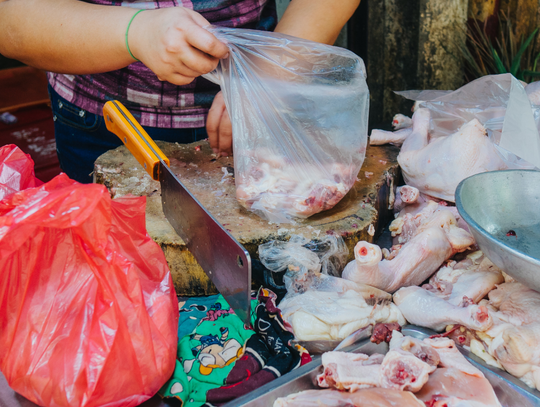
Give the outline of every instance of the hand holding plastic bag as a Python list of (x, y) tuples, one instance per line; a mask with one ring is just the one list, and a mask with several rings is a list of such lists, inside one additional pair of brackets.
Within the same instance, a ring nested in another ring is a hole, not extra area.
[(145, 232), (145, 198), (122, 198), (112, 201), (104, 185), (81, 185), (62, 174), (40, 187), (14, 193), (0, 203), (0, 369), (13, 389), (35, 403), (46, 406), (135, 406), (154, 395), (174, 371), (176, 353), (178, 306), (169, 270), (161, 249)]
[(356, 180), (365, 156), (369, 97), (363, 61), (350, 51), (281, 34), (249, 30), (211, 27), (210, 31), (219, 39), (228, 44), (230, 51), (228, 58), (221, 60), (217, 70), (204, 76), (220, 85), (232, 123), (237, 197), (241, 204), (264, 218), (274, 222), (289, 222), (297, 217), (304, 218), (333, 207), (349, 190)]

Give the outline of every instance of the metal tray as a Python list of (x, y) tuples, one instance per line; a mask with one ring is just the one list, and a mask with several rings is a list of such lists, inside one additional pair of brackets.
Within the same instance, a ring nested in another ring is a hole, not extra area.
[[(228, 403), (222, 407), (271, 407), (276, 399), (280, 397), (285, 397), (291, 394), (305, 390), (317, 389), (316, 376), (322, 372), (321, 356), (315, 356), (311, 362), (263, 386), (249, 394)], [(492, 386), (503, 407), (540, 407), (540, 392), (530, 388), (518, 379), (499, 369), (489, 367), (480, 359), (470, 352), (458, 346), (460, 350), (473, 365), (482, 371)], [(367, 339), (343, 349), (343, 351), (368, 354), (379, 353), (385, 354), (388, 350), (388, 345), (384, 343), (377, 345), (372, 343)], [(431, 330), (411, 325), (402, 328), (402, 333), (419, 339), (423, 339), (437, 333)]]

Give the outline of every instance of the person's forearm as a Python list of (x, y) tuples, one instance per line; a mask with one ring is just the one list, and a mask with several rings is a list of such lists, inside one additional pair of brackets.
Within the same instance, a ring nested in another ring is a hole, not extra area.
[(333, 44), (337, 38), (342, 28), (354, 12), (360, 3), (360, 0), (342, 0), (335, 2), (328, 0), (292, 0), (274, 31), (322, 43)]
[(134, 61), (127, 51), (125, 44), (125, 32), (130, 19), (137, 10), (130, 8), (93, 5), (77, 0), (0, 0), (0, 53), (8, 57), (17, 59), (29, 65), (46, 70), (74, 74), (84, 74), (110, 71), (126, 66)]

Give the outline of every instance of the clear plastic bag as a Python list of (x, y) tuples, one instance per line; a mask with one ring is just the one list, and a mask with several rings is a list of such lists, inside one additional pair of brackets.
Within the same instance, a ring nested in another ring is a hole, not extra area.
[(260, 259), (265, 267), (274, 272), (282, 272), (292, 268), (297, 271), (301, 269), (317, 273), (320, 272), (327, 275), (339, 276), (347, 263), (347, 258), (349, 251), (343, 239), (338, 236), (328, 235), (320, 239), (311, 241), (302, 236), (296, 235), (292, 235), (289, 241), (273, 241), (260, 245), (258, 250)]
[(221, 61), (217, 69), (205, 77), (221, 86), (226, 106), (232, 121), (237, 198), (244, 207), (273, 222), (290, 222), (297, 218), (306, 218), (321, 211), (332, 208), (349, 190), (356, 180), (365, 156), (367, 133), (369, 98), (364, 63), (358, 56), (348, 50), (275, 33), (241, 29), (210, 27), (210, 31), (229, 46), (229, 56)]
[(0, 202), (0, 369), (13, 389), (35, 403), (44, 406), (135, 406), (152, 397), (172, 374), (175, 366), (177, 342), (178, 304), (166, 260), (160, 248), (145, 232), (145, 198), (125, 197), (112, 201), (104, 185), (78, 183), (61, 174), (42, 186), (14, 193)]
[(416, 101), (418, 106), (427, 108), (431, 111), (430, 138), (434, 138), (451, 135), (466, 123), (476, 118), (487, 129), (489, 138), (494, 144), (499, 155), (509, 168), (529, 168), (540, 167), (540, 106), (532, 106), (522, 83), (510, 74), (484, 76), (463, 86), (455, 91), (444, 91), (432, 90), (395, 92), (405, 98)]

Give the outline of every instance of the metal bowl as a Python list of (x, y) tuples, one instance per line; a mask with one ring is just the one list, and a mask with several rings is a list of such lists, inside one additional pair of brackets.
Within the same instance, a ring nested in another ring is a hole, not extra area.
[(456, 205), (460, 214), (468, 225), (477, 243), (486, 256), (498, 267), (517, 280), (540, 292), (540, 172), (532, 170), (506, 170), (478, 174), (461, 181), (456, 190)]

